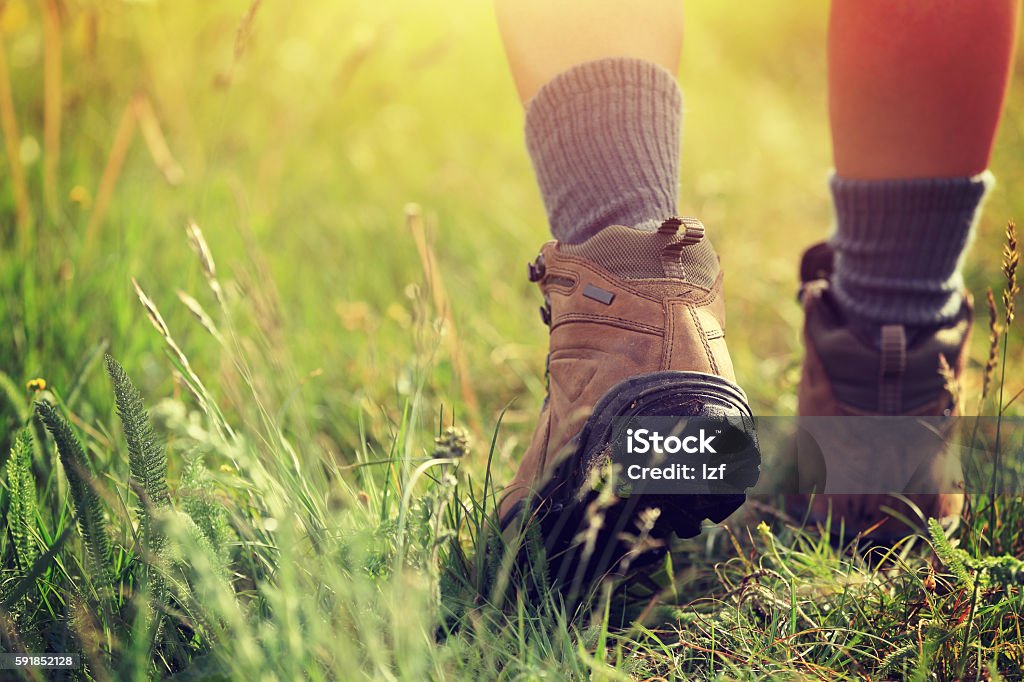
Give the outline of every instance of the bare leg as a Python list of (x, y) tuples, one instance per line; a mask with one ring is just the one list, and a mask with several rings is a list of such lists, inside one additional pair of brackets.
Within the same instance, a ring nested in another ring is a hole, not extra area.
[(655, 63), (674, 73), (678, 70), (683, 28), (683, 6), (681, 0), (637, 0), (633, 3), (610, 0), (495, 0), (496, 13), (510, 67), (523, 103), (528, 103), (542, 86), (559, 74), (578, 64), (608, 57), (631, 57)]
[(1018, 0), (932, 0), (834, 0), (831, 13), (829, 55), (829, 96), (836, 170), (832, 185), (838, 227), (832, 241), (837, 256), (833, 290), (849, 321), (876, 344), (882, 324), (907, 324), (909, 334), (946, 324), (958, 316), (963, 299), (960, 267), (991, 178), (986, 170), (1007, 89), (1016, 37), (1019, 8)]
[(840, 176), (853, 179), (972, 176), (986, 170), (1006, 92), (1016, 39), (1019, 10), (1018, 0), (928, 0), (833, 0), (829, 30), (829, 100), (836, 170)]
[[(815, 472), (828, 468), (828, 487), (857, 494), (817, 496), (812, 502), (810, 518), (844, 524), (847, 533), (869, 532), (885, 543), (909, 531), (898, 518), (913, 519), (918, 514), (946, 521), (959, 517), (963, 504), (959, 463), (916, 419), (952, 415), (959, 408), (940, 371), (943, 359), (948, 370), (959, 376), (966, 357), (972, 311), (965, 301), (961, 264), (992, 177), (987, 168), (1006, 91), (1015, 42), (1018, 7), (1016, 0), (833, 0), (829, 36), (829, 97), (836, 171), (830, 182), (836, 210), (834, 271), (827, 285), (817, 281), (828, 268), (820, 248), (803, 264), (802, 275), (815, 283), (804, 289), (806, 355), (799, 395), (799, 414), (806, 416), (840, 416), (855, 413), (905, 416), (883, 428), (883, 438), (868, 446), (877, 433), (859, 433), (856, 420), (821, 432)], [(909, 491), (913, 509), (898, 498), (875, 494), (879, 487)], [(923, 455), (932, 463), (928, 471), (914, 460), (913, 487), (900, 467)], [(862, 469), (844, 476), (850, 461)]]

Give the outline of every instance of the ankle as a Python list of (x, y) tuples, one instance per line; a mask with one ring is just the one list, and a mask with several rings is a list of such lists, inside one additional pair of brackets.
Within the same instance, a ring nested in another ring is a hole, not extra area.
[(837, 217), (837, 229), (831, 240), (836, 256), (832, 288), (838, 305), (851, 328), (877, 347), (881, 327), (894, 324), (905, 326), (910, 334), (943, 326), (957, 317), (964, 303), (964, 285), (961, 269), (963, 257), (971, 242), (982, 202), (992, 183), (991, 173), (984, 173), (976, 177), (878, 180), (851, 180), (834, 176), (831, 182)]

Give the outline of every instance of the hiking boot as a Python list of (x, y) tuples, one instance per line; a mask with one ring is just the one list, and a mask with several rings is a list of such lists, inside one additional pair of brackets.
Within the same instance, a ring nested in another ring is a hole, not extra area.
[(939, 328), (911, 331), (899, 324), (882, 326), (878, 347), (848, 327), (830, 289), (834, 252), (824, 242), (809, 249), (802, 258), (800, 297), (805, 315), (804, 335), (805, 351), (798, 397), (800, 491), (820, 493), (808, 498), (789, 498), (792, 513), (822, 525), (830, 516), (833, 534), (843, 528), (847, 536), (864, 533), (877, 542), (889, 542), (921, 529), (926, 518), (933, 517), (948, 525), (957, 521), (963, 506), (963, 476), (958, 456), (950, 444), (959, 410), (959, 397), (955, 385), (966, 360), (973, 310), (968, 296), (955, 320)]
[[(550, 329), (550, 350), (547, 361), (548, 391), (537, 428), (501, 506), (502, 528), (521, 528), (533, 520), (540, 524), (552, 580), (566, 579), (570, 568), (583, 583), (614, 566), (631, 551), (621, 535), (638, 532), (655, 548), (673, 532), (682, 537), (699, 535), (702, 520), (722, 521), (743, 503), (745, 488), (757, 479), (757, 462), (736, 468), (730, 492), (720, 489), (701, 495), (633, 495), (624, 500), (613, 494), (603, 497), (593, 484), (595, 469), (609, 464), (610, 444), (621, 419), (639, 416), (690, 417), (733, 417), (741, 420), (749, 438), (753, 438), (752, 421), (744, 392), (735, 384), (733, 367), (725, 342), (722, 276), (715, 262), (708, 269), (718, 274), (707, 287), (692, 283), (685, 273), (686, 249), (703, 238), (704, 227), (698, 220), (671, 218), (653, 233), (620, 226), (610, 226), (580, 245), (549, 241), (529, 268), (529, 279), (539, 284), (545, 300), (540, 315)], [(597, 557), (583, 557), (584, 542)]]

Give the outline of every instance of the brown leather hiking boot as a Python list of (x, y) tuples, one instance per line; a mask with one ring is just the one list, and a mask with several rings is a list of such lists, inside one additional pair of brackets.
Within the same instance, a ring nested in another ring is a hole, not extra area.
[[(963, 506), (963, 475), (954, 448), (949, 447), (959, 408), (957, 391), (949, 385), (950, 376), (959, 377), (965, 364), (972, 317), (971, 303), (967, 297), (958, 317), (946, 326), (917, 333), (910, 341), (904, 325), (882, 326), (880, 350), (857, 336), (846, 325), (829, 288), (835, 254), (827, 244), (817, 244), (804, 254), (801, 265), (801, 299), (805, 315), (804, 337), (805, 351), (798, 399), (801, 433), (798, 449), (801, 493), (817, 492), (810, 500), (809, 520), (822, 524), (830, 514), (833, 534), (843, 527), (848, 537), (870, 530), (870, 538), (883, 543), (907, 535), (929, 516), (950, 524), (958, 519)], [(807, 511), (789, 499), (791, 511), (798, 516)], [(807, 504), (807, 497), (795, 500)]]
[[(601, 456), (607, 457), (614, 419), (630, 415), (729, 415), (751, 419), (744, 394), (734, 383), (733, 367), (725, 342), (721, 272), (707, 288), (689, 282), (682, 265), (685, 248), (703, 239), (704, 227), (696, 219), (669, 219), (655, 233), (643, 232), (621, 226), (610, 226), (582, 244), (546, 243), (529, 270), (530, 280), (538, 282), (546, 300), (540, 314), (550, 329), (548, 392), (537, 429), (501, 505), (502, 525), (539, 518), (550, 558), (572, 545), (578, 529), (589, 522), (587, 507), (597, 494), (587, 488), (588, 476)], [(637, 496), (615, 510), (615, 523), (604, 518), (599, 548), (608, 549), (643, 509), (657, 507), (660, 513), (654, 535), (697, 535), (704, 517), (719, 522), (743, 503), (743, 494), (711, 494), (700, 496), (677, 495), (655, 500)], [(599, 571), (613, 564), (618, 552), (610, 550)]]

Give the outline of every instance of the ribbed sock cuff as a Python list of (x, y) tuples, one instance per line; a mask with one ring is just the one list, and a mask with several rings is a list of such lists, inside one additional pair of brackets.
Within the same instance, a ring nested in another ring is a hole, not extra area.
[(682, 96), (673, 74), (657, 64), (633, 58), (611, 58), (579, 64), (546, 83), (528, 105), (525, 130), (527, 147), (532, 160), (554, 237), (562, 241), (578, 244), (611, 224), (655, 226), (677, 212)]
[(837, 219), (837, 229), (831, 239), (836, 255), (833, 289), (840, 306), (855, 325), (871, 327), (887, 324), (918, 326), (939, 325), (956, 318), (963, 301), (962, 259), (971, 241), (982, 202), (993, 182), (992, 174), (986, 172), (974, 177), (878, 180), (855, 180), (833, 176), (830, 181)]

